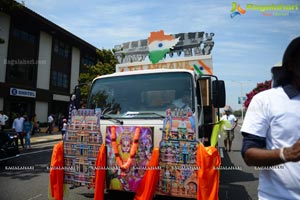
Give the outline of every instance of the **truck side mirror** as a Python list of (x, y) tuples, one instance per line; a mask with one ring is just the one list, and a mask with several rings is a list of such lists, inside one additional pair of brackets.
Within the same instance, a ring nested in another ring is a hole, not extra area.
[(221, 108), (225, 106), (226, 102), (226, 97), (225, 84), (223, 80), (215, 80), (211, 82), (213, 83), (212, 84), (213, 98), (213, 104), (215, 108)]

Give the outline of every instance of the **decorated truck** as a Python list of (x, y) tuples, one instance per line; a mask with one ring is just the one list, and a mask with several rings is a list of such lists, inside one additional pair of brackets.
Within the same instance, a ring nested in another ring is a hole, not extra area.
[[(218, 167), (220, 162), (217, 150), (206, 152), (206, 147), (211, 146), (213, 126), (218, 123), (219, 108), (225, 106), (225, 90), (224, 82), (219, 80), (213, 73), (212, 57), (211, 52), (214, 44), (213, 39), (214, 34), (207, 34), (200, 32), (165, 35), (163, 31), (151, 32), (149, 39), (125, 43), (116, 47), (115, 55), (119, 62), (116, 67), (116, 73), (100, 76), (93, 80), (87, 102), (87, 109), (72, 112), (73, 116), (64, 142), (65, 162), (69, 166), (75, 165), (75, 172), (89, 173), (89, 169), (96, 170), (88, 178), (82, 181), (95, 187), (95, 199), (102, 199), (104, 189), (108, 199), (155, 199), (185, 198), (190, 199), (217, 199), (218, 177), (218, 171), (213, 167)], [(74, 179), (80, 179), (80, 175), (72, 175), (73, 170), (65, 171), (65, 183), (75, 183)], [(84, 156), (86, 152), (94, 152), (91, 159)], [(209, 166), (209, 161), (205, 157), (211, 156), (212, 166)], [(78, 159), (78, 154), (84, 157)], [(92, 164), (95, 168), (87, 167)], [(78, 137), (74, 139), (76, 133)], [(87, 139), (83, 139), (86, 134)], [(211, 195), (207, 198), (203, 196)], [(74, 151), (72, 156), (72, 147)], [(201, 190), (205, 191), (200, 194)]]

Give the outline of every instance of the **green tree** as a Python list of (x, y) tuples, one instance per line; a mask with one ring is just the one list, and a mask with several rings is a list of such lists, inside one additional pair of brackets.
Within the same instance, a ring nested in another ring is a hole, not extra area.
[(8, 12), (12, 11), (16, 9), (23, 8), (21, 7), (25, 6), (25, 1), (20, 2), (23, 4), (21, 4), (19, 3), (14, 0), (1, 0), (0, 3), (0, 11), (3, 12)]
[(237, 110), (232, 113), (237, 117), (241, 117), (242, 115), (242, 111), (241, 110)]
[[(17, 2), (13, 0), (0, 0), (0, 12), (5, 12), (7, 13), (17, 9), (23, 8), (24, 5), (25, 7), (25, 3), (23, 0), (21, 5)], [(0, 44), (6, 43), (4, 42), (6, 41), (2, 38), (0, 38)], [(0, 32), (1, 30), (1, 24), (0, 26)]]
[(98, 58), (97, 57), (98, 60), (96, 64), (92, 66), (84, 66), (83, 71), (80, 75), (79, 78), (79, 82), (80, 84), (84, 83), (88, 84), (81, 87), (81, 97), (82, 99), (86, 99), (89, 92), (91, 81), (95, 78), (102, 75), (114, 73), (116, 64), (118, 63), (112, 51), (110, 50), (103, 49), (101, 50), (96, 50)]

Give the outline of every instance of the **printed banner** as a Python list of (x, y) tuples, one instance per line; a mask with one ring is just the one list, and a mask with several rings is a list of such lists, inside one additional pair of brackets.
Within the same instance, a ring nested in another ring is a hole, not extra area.
[(107, 188), (114, 190), (120, 190), (127, 191), (136, 192), (137, 189), (144, 175), (146, 167), (151, 157), (153, 148), (153, 135), (152, 128), (146, 127), (124, 126), (113, 126), (111, 127), (107, 127), (106, 134), (107, 158)]
[(170, 109), (167, 110), (167, 115), (164, 121), (162, 139), (160, 143), (160, 164), (161, 170), (156, 194), (190, 198), (197, 198), (198, 178), (197, 171), (198, 173), (198, 168), (196, 164), (196, 156), (198, 144), (196, 137), (194, 118), (191, 112), (187, 112), (187, 114), (179, 114), (175, 111), (174, 116)]
[(72, 110), (72, 116), (71, 121), (68, 127), (64, 140), (64, 182), (72, 185), (77, 187), (79, 186), (86, 185), (90, 187), (94, 187), (95, 172), (95, 168), (94, 170), (95, 163), (99, 149), (102, 143), (102, 138), (100, 130), (99, 117), (95, 115), (94, 110), (86, 109), (80, 109), (78, 110)]

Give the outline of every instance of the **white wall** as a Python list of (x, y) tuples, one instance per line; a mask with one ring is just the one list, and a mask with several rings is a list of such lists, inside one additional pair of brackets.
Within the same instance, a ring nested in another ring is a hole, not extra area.
[(75, 86), (76, 85), (78, 84), (79, 75), (80, 65), (80, 50), (74, 47), (72, 47), (72, 54), (71, 71), (70, 88), (70, 93), (72, 93)]
[(35, 112), (36, 110), (37, 121), (43, 122), (47, 122), (48, 108), (48, 102), (46, 102), (36, 101)]
[(53, 100), (60, 101), (69, 102), (70, 101), (70, 97), (65, 95), (53, 94)]
[(10, 16), (7, 15), (1, 12), (0, 13), (0, 38), (4, 39), (5, 41), (5, 43), (4, 44), (0, 44), (0, 82), (5, 82), (6, 68), (6, 63), (8, 48), (9, 35), (10, 25)]
[(52, 36), (46, 33), (41, 31), (40, 34), (39, 50), (38, 65), (37, 85), (37, 88), (49, 90), (50, 80), (51, 59), (52, 41)]

